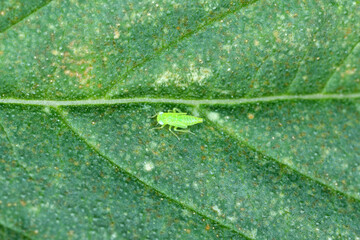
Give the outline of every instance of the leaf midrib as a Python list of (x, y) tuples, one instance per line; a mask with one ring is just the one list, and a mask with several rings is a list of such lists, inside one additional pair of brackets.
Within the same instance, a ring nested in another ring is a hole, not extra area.
[(0, 104), (11, 104), (26, 105), (47, 106), (51, 107), (66, 106), (99, 105), (111, 105), (131, 103), (167, 103), (191, 105), (195, 106), (204, 105), (231, 105), (252, 103), (256, 103), (276, 101), (306, 100), (336, 100), (353, 99), (360, 98), (360, 93), (353, 93), (349, 94), (319, 94), (297, 95), (283, 95), (249, 98), (227, 99), (184, 99), (162, 98), (131, 98), (109, 99), (96, 99), (74, 100), (42, 100), (20, 99), (10, 98), (0, 99)]

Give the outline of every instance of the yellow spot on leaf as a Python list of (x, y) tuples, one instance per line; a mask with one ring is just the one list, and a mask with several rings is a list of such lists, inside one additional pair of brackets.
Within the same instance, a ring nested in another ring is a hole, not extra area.
[(59, 55), (59, 52), (56, 50), (52, 50), (51, 53), (56, 56), (57, 55)]
[(114, 31), (114, 39), (118, 39), (120, 37), (120, 33), (116, 28)]

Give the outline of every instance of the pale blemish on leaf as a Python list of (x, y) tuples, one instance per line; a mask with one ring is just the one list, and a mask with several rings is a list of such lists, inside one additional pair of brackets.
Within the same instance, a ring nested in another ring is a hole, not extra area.
[(195, 64), (191, 64), (190, 67), (190, 72), (188, 75), (188, 79), (190, 82), (194, 82), (200, 84), (198, 85), (202, 85), (203, 84), (205, 79), (213, 75), (211, 69), (202, 67), (198, 68), (193, 65)]
[(73, 50), (74, 55), (84, 57), (91, 53), (91, 51), (90, 51), (88, 46), (86, 45), (78, 45), (73, 42), (75, 41), (72, 41), (69, 45), (68, 47)]
[(192, 185), (194, 189), (199, 189), (199, 186), (197, 182), (193, 182), (193, 184)]
[(236, 222), (238, 219), (238, 218), (234, 216), (230, 216), (226, 218), (232, 222)]
[(144, 170), (149, 172), (150, 170), (151, 172), (154, 168), (155, 167), (153, 163), (151, 162), (144, 162)]
[(218, 216), (221, 216), (222, 214), (222, 212), (220, 208), (216, 205), (215, 205), (211, 207), (212, 210), (216, 212)]
[(215, 112), (210, 112), (207, 114), (207, 118), (211, 121), (215, 122), (219, 121), (220, 116), (219, 113)]
[(118, 29), (114, 29), (114, 39), (118, 39), (120, 37), (120, 33)]
[(232, 47), (233, 46), (226, 44), (228, 45), (225, 45), (222, 47), (226, 52), (230, 53), (230, 51)]
[(43, 109), (45, 113), (49, 114), (50, 112), (50, 107), (47, 106), (46, 105)]
[(252, 118), (253, 120), (255, 116), (253, 115), (255, 114), (250, 113), (248, 113), (248, 119), (252, 120)]
[(357, 68), (353, 67), (351, 66), (353, 65), (347, 64), (346, 67), (347, 68), (344, 74), (343, 72), (341, 75), (341, 77), (345, 77), (347, 75), (352, 75), (356, 73), (357, 72)]
[(158, 77), (154, 84), (157, 85), (169, 85), (169, 83), (176, 81), (178, 79), (180, 79), (180, 75), (177, 75), (179, 74), (168, 71), (166, 71), (162, 74), (161, 74), (159, 78)]
[(283, 163), (289, 166), (293, 166), (293, 162), (291, 158), (289, 157), (283, 157), (281, 160)]
[(257, 229), (251, 229), (250, 233), (249, 231), (249, 236), (255, 239), (257, 236)]
[(192, 111), (192, 115), (196, 116), (197, 117), (201, 116), (200, 115), (197, 109), (195, 107)]
[(356, 103), (355, 106), (357, 111), (360, 112), (360, 103)]
[(200, 85), (200, 86), (204, 84), (206, 79), (212, 76), (213, 74), (211, 70), (212, 69), (201, 67), (195, 67), (194, 64), (190, 64), (189, 70), (183, 76), (177, 73), (180, 72), (184, 72), (176, 65), (174, 65), (172, 70), (167, 70), (160, 74), (158, 78), (155, 80), (154, 85), (157, 86), (165, 86), (174, 85), (178, 87), (186, 87), (190, 84), (194, 83)]
[(55, 56), (61, 56), (61, 62), (56, 61), (52, 63), (52, 66), (56, 67), (56, 70), (53, 75), (56, 76), (62, 74), (72, 78), (76, 79), (74, 86), (80, 88), (85, 88), (97, 86), (97, 87), (101, 87), (101, 84), (96, 84), (93, 80), (95, 79), (95, 75), (93, 74), (94, 64), (95, 60), (84, 59), (88, 56), (93, 54), (93, 52), (89, 50), (88, 46), (82, 45), (77, 44), (75, 40), (68, 44), (68, 48), (72, 51), (67, 51), (54, 49), (50, 52)]
[(56, 56), (60, 54), (58, 50), (55, 49), (51, 51), (52, 54)]
[(278, 43), (281, 43), (282, 41), (279, 35), (279, 33), (276, 29), (274, 32), (273, 30), (273, 35), (276, 39), (277, 44)]

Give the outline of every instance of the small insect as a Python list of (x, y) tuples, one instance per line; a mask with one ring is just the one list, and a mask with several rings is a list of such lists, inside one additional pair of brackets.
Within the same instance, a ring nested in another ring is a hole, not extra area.
[(152, 117), (151, 118), (157, 117), (157, 120), (158, 124), (162, 125), (161, 127), (153, 128), (154, 129), (161, 129), (165, 127), (167, 125), (169, 125), (169, 129), (172, 134), (177, 137), (178, 141), (179, 140), (181, 139), (172, 131), (172, 127), (174, 131), (190, 133), (195, 135), (195, 134), (186, 128), (189, 126), (194, 125), (198, 123), (202, 123), (204, 119), (195, 116), (187, 115), (187, 113), (181, 112), (179, 109), (175, 108), (173, 110), (169, 110), (167, 113), (161, 112), (158, 113)]

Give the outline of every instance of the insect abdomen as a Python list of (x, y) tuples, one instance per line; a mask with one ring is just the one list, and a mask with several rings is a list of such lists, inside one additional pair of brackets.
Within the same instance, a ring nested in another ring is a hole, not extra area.
[(201, 118), (196, 117), (187, 115), (182, 115), (177, 117), (179, 118), (178, 120), (185, 125), (189, 126), (192, 125), (203, 122), (203, 119)]
[(182, 114), (174, 113), (164, 113), (160, 115), (159, 114), (157, 119), (160, 124), (163, 125), (168, 125), (176, 127), (185, 128), (192, 125), (203, 122), (203, 119), (194, 116)]

